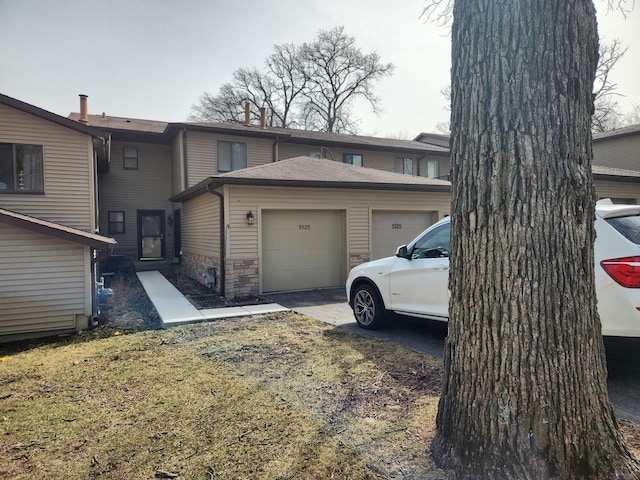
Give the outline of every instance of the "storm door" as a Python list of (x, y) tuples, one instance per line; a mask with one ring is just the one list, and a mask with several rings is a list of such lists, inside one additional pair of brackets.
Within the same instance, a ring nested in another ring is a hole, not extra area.
[(138, 240), (139, 256), (140, 260), (160, 260), (164, 259), (165, 245), (165, 235), (164, 210), (158, 211), (138, 211)]

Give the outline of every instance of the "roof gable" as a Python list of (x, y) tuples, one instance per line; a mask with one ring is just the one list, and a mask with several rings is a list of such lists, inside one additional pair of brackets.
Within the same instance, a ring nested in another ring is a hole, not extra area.
[(117, 243), (115, 239), (102, 236), (52, 222), (0, 208), (0, 223), (11, 225), (42, 234), (85, 245), (101, 250), (111, 250)]
[(102, 132), (101, 131), (67, 118), (58, 115), (30, 104), (2, 94), (0, 94), (0, 103), (29, 114), (62, 126), (79, 132), (94, 137), (102, 137)]

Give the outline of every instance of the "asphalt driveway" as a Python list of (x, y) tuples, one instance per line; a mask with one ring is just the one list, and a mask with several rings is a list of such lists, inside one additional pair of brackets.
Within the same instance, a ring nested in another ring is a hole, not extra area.
[[(371, 331), (359, 328), (347, 303), (344, 288), (334, 288), (295, 292), (289, 292), (265, 295), (272, 301), (300, 313), (334, 325), (384, 340), (393, 342), (433, 356), (442, 359), (447, 331), (446, 324), (397, 316), (391, 317), (385, 330)], [(608, 386), (610, 400), (618, 417), (640, 424), (640, 339), (606, 337), (605, 342), (607, 354), (607, 364), (609, 373)]]
[(446, 325), (441, 322), (431, 322), (424, 320), (417, 320), (405, 317), (395, 316), (389, 320), (389, 326), (382, 330), (375, 331), (365, 330), (358, 327), (351, 310), (347, 303), (345, 290), (341, 288), (333, 288), (294, 292), (288, 292), (264, 295), (271, 301), (303, 314), (333, 325), (345, 328), (383, 340), (389, 341), (406, 346), (420, 352), (429, 354), (437, 358), (443, 359), (444, 340), (447, 331)]

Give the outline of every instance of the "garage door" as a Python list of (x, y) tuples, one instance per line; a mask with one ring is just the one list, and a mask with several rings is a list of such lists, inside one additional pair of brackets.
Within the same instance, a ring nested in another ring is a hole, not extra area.
[(342, 286), (343, 281), (344, 233), (342, 212), (338, 211), (312, 211), (306, 210), (294, 211), (268, 210), (262, 212), (262, 271), (263, 291), (266, 292)]
[(398, 246), (409, 243), (425, 229), (436, 221), (437, 217), (437, 212), (383, 211), (373, 211), (372, 216), (372, 260), (386, 257), (394, 255)]

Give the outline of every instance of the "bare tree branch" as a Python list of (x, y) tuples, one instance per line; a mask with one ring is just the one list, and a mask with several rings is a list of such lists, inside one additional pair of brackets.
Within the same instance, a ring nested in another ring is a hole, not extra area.
[(373, 93), (373, 83), (393, 72), (393, 64), (383, 64), (376, 52), (365, 54), (355, 45), (355, 39), (344, 32), (344, 26), (320, 32), (314, 41), (298, 46), (293, 44), (275, 45), (273, 53), (265, 60), (265, 70), (240, 68), (233, 73), (233, 83), (224, 85), (216, 96), (204, 93), (199, 104), (193, 106), (191, 118), (203, 120), (228, 121), (240, 121), (244, 111), (243, 103), (248, 102), (256, 108), (251, 110), (256, 112), (264, 105), (268, 110), (268, 125), (281, 127), (300, 126), (310, 129), (332, 132), (356, 132), (358, 121), (351, 116), (350, 107), (355, 99), (362, 98), (370, 104), (375, 114), (379, 111), (380, 99)]

